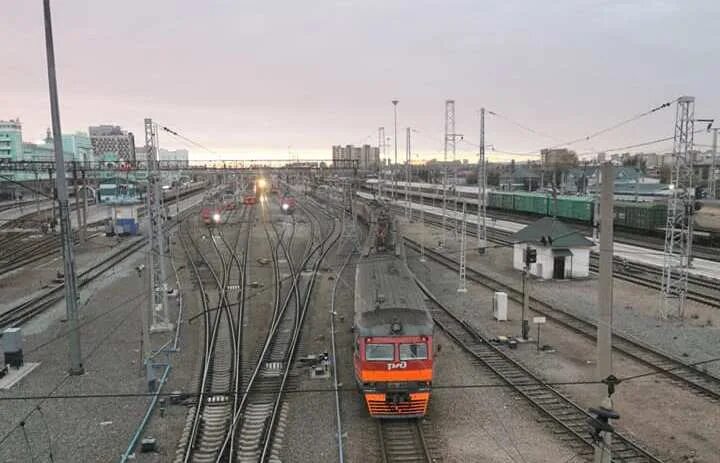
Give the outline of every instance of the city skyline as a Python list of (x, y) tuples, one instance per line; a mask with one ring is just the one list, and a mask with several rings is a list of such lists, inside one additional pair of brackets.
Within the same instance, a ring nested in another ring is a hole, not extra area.
[[(498, 115), (486, 115), (487, 154), (491, 160), (533, 159), (540, 148), (578, 139), (686, 94), (697, 97), (696, 116), (711, 119), (720, 103), (720, 92), (712, 83), (712, 76), (720, 74), (720, 63), (706, 58), (707, 47), (720, 33), (711, 26), (720, 16), (720, 7), (713, 2), (698, 2), (690, 12), (680, 1), (632, 2), (559, 2), (550, 6), (524, 2), (513, 5), (485, 5), (481, 11), (472, 1), (422, 2), (408, 10), (405, 2), (330, 2), (309, 6), (289, 2), (277, 7), (211, 4), (199, 11), (186, 1), (149, 4), (132, 0), (121, 11), (78, 0), (65, 2), (53, 9), (63, 132), (70, 133), (103, 123), (117, 124), (138, 135), (147, 116), (212, 149), (211, 154), (165, 134), (159, 142), (167, 148), (188, 148), (194, 158), (289, 157), (330, 158), (332, 144), (377, 145), (377, 128), (383, 125), (392, 137), (392, 99), (398, 98), (399, 158), (404, 158), (404, 127), (415, 127), (413, 152), (425, 159), (442, 158), (443, 103), (448, 97), (456, 100), (458, 130), (467, 141), (458, 144), (458, 158), (475, 159), (479, 126), (477, 111), (482, 106)], [(0, 94), (1, 119), (20, 117), (26, 140), (41, 139), (50, 124), (40, 5), (22, 3), (12, 21), (6, 16), (4, 29), (17, 39), (17, 46), (3, 48), (0, 56), (9, 67)], [(595, 138), (566, 146), (583, 155), (672, 136), (674, 111), (671, 107)], [(638, 148), (638, 151), (669, 151), (671, 142)], [(702, 132), (695, 136), (700, 150), (709, 145), (710, 136)]]

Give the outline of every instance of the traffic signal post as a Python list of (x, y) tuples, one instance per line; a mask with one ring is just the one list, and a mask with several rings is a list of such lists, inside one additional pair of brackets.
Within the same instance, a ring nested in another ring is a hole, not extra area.
[(524, 251), (524, 267), (522, 275), (523, 301), (521, 316), (521, 335), (523, 340), (527, 340), (529, 331), (529, 323), (526, 318), (526, 314), (529, 310), (529, 301), (530, 297), (529, 282), (529, 276), (530, 264), (537, 262), (537, 249), (526, 247)]

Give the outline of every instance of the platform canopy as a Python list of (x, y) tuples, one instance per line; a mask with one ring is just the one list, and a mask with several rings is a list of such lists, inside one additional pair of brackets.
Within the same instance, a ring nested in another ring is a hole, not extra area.
[(520, 230), (513, 235), (513, 241), (516, 243), (530, 243), (555, 249), (561, 248), (564, 249), (583, 247), (591, 247), (595, 244), (583, 236), (583, 234), (564, 223), (551, 217), (544, 217)]

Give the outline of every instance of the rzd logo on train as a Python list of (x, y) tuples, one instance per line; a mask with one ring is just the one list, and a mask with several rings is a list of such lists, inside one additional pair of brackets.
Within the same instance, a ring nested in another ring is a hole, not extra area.
[(387, 364), (387, 368), (388, 370), (399, 369), (404, 369), (407, 367), (407, 363), (404, 361), (400, 361), (402, 362), (389, 363)]

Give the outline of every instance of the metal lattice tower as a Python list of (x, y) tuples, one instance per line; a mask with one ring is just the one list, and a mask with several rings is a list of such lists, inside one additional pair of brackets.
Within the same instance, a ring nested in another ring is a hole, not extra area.
[(684, 306), (687, 290), (692, 241), (692, 214), (694, 203), (692, 153), (694, 126), (694, 97), (685, 96), (678, 99), (674, 134), (673, 163), (671, 174), (671, 183), (672, 195), (668, 202), (664, 255), (664, 263), (661, 287), (662, 298), (659, 317), (664, 318), (673, 313), (682, 318), (684, 314)]
[(479, 155), (477, 175), (478, 195), (478, 200), (477, 211), (478, 209), (477, 226), (478, 248), (482, 253), (487, 245), (486, 212), (486, 202), (487, 168), (485, 157), (485, 109), (481, 107), (480, 116), (480, 132)]
[(466, 229), (467, 225), (466, 204), (467, 203), (463, 202), (462, 221), (461, 227), (460, 246), (459, 280), (458, 292), (463, 292), (463, 293), (467, 291), (466, 282)]
[(454, 100), (446, 100), (445, 107), (445, 122), (444, 145), (443, 172), (443, 193), (442, 202), (443, 206), (442, 215), (442, 230), (441, 247), (446, 247), (447, 232), (446, 228), (447, 216), (447, 206), (448, 168), (447, 164), (448, 160), (448, 151), (451, 151), (454, 159), (455, 155), (455, 104)]
[(147, 118), (144, 121), (145, 130), (147, 186), (146, 195), (146, 206), (148, 221), (148, 239), (149, 269), (152, 295), (149, 299), (152, 323), (150, 328), (151, 332), (159, 332), (171, 330), (173, 326), (169, 319), (167, 297), (167, 279), (165, 269), (165, 239), (163, 225), (161, 181), (157, 167), (157, 130), (151, 119)]

